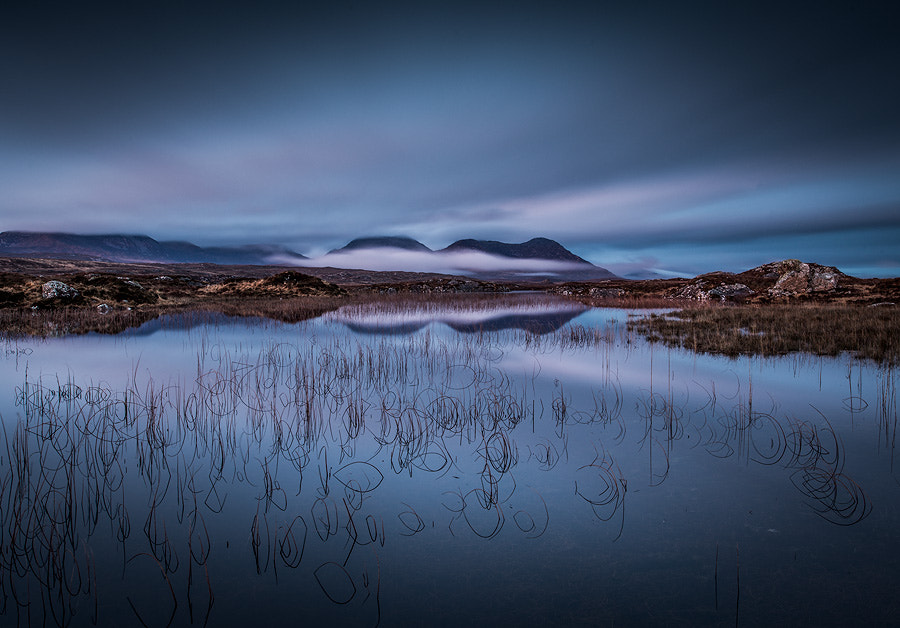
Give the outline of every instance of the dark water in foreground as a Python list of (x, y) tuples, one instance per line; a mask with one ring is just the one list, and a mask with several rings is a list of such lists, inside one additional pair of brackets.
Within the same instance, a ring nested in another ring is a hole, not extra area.
[(225, 319), (195, 325), (173, 319), (118, 337), (85, 336), (5, 345), (0, 367), (0, 625), (379, 625), (861, 625), (894, 623), (900, 606), (900, 489), (894, 451), (897, 418), (896, 371), (844, 358), (724, 359), (655, 347), (625, 335), (624, 310), (591, 310), (529, 297), (519, 301), (398, 312), (385, 308), (342, 310), (296, 326)]

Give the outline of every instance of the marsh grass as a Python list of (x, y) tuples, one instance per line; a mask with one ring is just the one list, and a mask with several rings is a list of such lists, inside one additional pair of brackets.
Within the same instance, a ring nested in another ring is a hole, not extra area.
[[(845, 353), (888, 364), (900, 363), (900, 310), (893, 305), (867, 306), (824, 304), (762, 305), (710, 305), (695, 305), (672, 312), (631, 318), (626, 327), (587, 328), (573, 322), (546, 339), (543, 344), (570, 347), (609, 344), (621, 340), (630, 345), (635, 336), (694, 351), (728, 356), (751, 355), (772, 356), (793, 353), (832, 356)], [(387, 295), (365, 294), (267, 298), (213, 298), (189, 305), (151, 304), (132, 308), (114, 307), (103, 313), (94, 308), (72, 307), (33, 310), (22, 308), (0, 309), (0, 337), (7, 340), (27, 336), (49, 337), (93, 332), (115, 334), (168, 314), (198, 317), (216, 315), (259, 318), (294, 324), (340, 310), (345, 317), (424, 316), (429, 314), (474, 312), (487, 308), (507, 308), (511, 313), (554, 302), (576, 307), (659, 307), (661, 302), (653, 299), (571, 300), (543, 294), (500, 294), (465, 295), (417, 294)], [(525, 333), (527, 342), (537, 347), (541, 342), (536, 334)]]
[(628, 321), (629, 330), (638, 333), (650, 341), (700, 352), (730, 356), (747, 355), (771, 356), (802, 352), (817, 355), (832, 356), (849, 353), (861, 358), (892, 364), (900, 363), (900, 309), (894, 306), (865, 307), (846, 305), (770, 305), (766, 306), (712, 306), (687, 308), (665, 314), (655, 314)]
[(66, 307), (51, 310), (9, 309), (0, 310), (0, 338), (7, 340), (25, 337), (49, 337), (88, 333), (116, 334), (130, 328), (137, 327), (160, 316), (160, 310), (156, 308), (129, 309), (123, 308), (112, 309), (104, 314), (94, 309)]
[(312, 296), (280, 299), (251, 298), (238, 300), (230, 299), (210, 299), (202, 303), (188, 306), (153, 305), (138, 307), (111, 307), (106, 311), (82, 307), (63, 307), (52, 309), (0, 309), (0, 339), (8, 340), (25, 337), (54, 337), (89, 333), (116, 334), (138, 327), (161, 316), (172, 315), (193, 320), (208, 321), (219, 315), (236, 317), (259, 318), (288, 323), (294, 323), (315, 318), (347, 302), (339, 297), (327, 296)]
[(349, 315), (385, 315), (477, 312), (487, 308), (525, 309), (552, 301), (572, 306), (574, 302), (538, 293), (527, 295), (492, 294), (409, 294), (383, 295), (372, 293), (360, 293), (352, 295), (318, 295), (273, 297), (246, 296), (212, 293), (201, 301), (183, 303), (172, 301), (128, 307), (114, 304), (103, 312), (94, 307), (64, 306), (49, 308), (0, 308), (0, 339), (6, 340), (24, 337), (50, 337), (91, 333), (117, 334), (165, 315), (202, 319), (220, 315), (271, 320), (286, 323), (295, 323), (316, 318), (340, 308)]

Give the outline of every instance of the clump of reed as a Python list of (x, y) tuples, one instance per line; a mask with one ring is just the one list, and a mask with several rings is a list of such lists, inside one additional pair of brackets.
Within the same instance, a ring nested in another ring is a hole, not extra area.
[(70, 307), (49, 310), (11, 309), (0, 309), (0, 338), (6, 340), (24, 337), (50, 337), (89, 333), (115, 334), (143, 324), (158, 317), (162, 311), (158, 308), (136, 309), (122, 307), (114, 308), (102, 312), (94, 308)]
[(876, 307), (868, 306), (804, 304), (800, 305), (734, 306), (713, 306), (688, 308), (665, 314), (654, 314), (628, 321), (629, 330), (642, 335), (651, 342), (661, 342), (668, 346), (685, 348), (700, 352), (730, 356), (747, 355), (775, 356), (798, 352), (829, 356), (849, 353), (857, 357), (892, 364), (900, 363), (900, 308), (890, 305)]

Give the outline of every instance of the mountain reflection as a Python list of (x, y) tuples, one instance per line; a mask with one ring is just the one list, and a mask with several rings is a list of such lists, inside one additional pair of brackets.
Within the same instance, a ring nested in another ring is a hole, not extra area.
[(342, 323), (354, 333), (380, 335), (402, 335), (415, 333), (433, 324), (442, 324), (458, 332), (468, 334), (517, 329), (533, 334), (542, 335), (555, 332), (589, 309), (582, 304), (548, 298), (534, 298), (525, 303), (514, 304), (507, 301), (496, 302), (479, 300), (464, 302), (464, 306), (422, 305), (410, 307), (408, 303), (391, 305), (382, 303), (344, 307), (326, 315), (326, 319)]

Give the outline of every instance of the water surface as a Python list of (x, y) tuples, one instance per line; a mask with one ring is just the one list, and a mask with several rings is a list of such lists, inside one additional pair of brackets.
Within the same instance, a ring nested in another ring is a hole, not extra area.
[(0, 617), (14, 625), (230, 625), (317, 623), (340, 625), (681, 625), (864, 624), (892, 622), (897, 608), (900, 485), (894, 467), (896, 371), (846, 358), (723, 359), (650, 345), (626, 333), (627, 312), (525, 296), (399, 308), (394, 304), (347, 307), (295, 326), (251, 319), (163, 319), (126, 334), (22, 341), (4, 346), (0, 395)]

